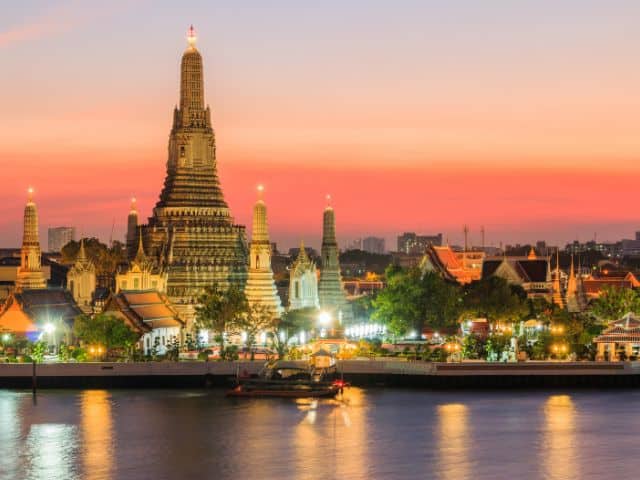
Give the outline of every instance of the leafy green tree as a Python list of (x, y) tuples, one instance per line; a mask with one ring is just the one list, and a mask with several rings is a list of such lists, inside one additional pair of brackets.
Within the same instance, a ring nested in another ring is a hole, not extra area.
[(526, 300), (526, 294), (520, 287), (511, 285), (503, 278), (495, 276), (491, 276), (469, 284), (466, 288), (464, 299), (464, 308), (466, 312), (473, 315), (486, 318), (493, 321), (516, 321), (526, 316), (529, 312), (529, 306)]
[(30, 355), (32, 359), (35, 363), (42, 363), (47, 350), (47, 344), (44, 340), (39, 340), (31, 345), (30, 351)]
[(245, 315), (240, 318), (238, 322), (238, 328), (246, 334), (245, 346), (250, 350), (251, 360), (254, 361), (254, 351), (253, 347), (256, 343), (256, 339), (261, 332), (272, 332), (278, 322), (277, 318), (274, 314), (273, 310), (266, 305), (258, 303), (248, 307)]
[(199, 329), (206, 329), (214, 332), (215, 336), (222, 350), (224, 350), (224, 334), (235, 334), (239, 333), (239, 324), (247, 313), (248, 309), (248, 303), (245, 295), (243, 291), (235, 285), (231, 285), (227, 288), (215, 284), (206, 288), (204, 293), (199, 297), (196, 309), (196, 327)]
[(388, 268), (386, 273), (387, 283), (386, 288), (380, 291), (372, 303), (374, 310), (372, 317), (387, 326), (387, 330), (394, 339), (405, 336), (410, 330), (421, 332), (425, 323), (436, 329), (455, 326), (461, 310), (462, 302), (461, 292), (458, 285), (446, 281), (434, 272), (428, 272), (424, 274), (418, 268), (404, 269), (393, 266)]
[(600, 296), (593, 302), (592, 311), (601, 321), (607, 322), (617, 320), (628, 313), (640, 313), (640, 297), (635, 290), (630, 289), (606, 286), (603, 290)]
[(470, 335), (465, 336), (462, 346), (462, 353), (464, 358), (471, 359), (480, 359), (485, 357), (486, 351), (486, 342), (475, 335), (470, 334)]
[(139, 338), (139, 335), (128, 327), (123, 320), (113, 315), (102, 313), (92, 317), (84, 315), (77, 317), (74, 323), (74, 334), (84, 345), (99, 345), (104, 347), (107, 358), (112, 354), (114, 350), (124, 350), (128, 356), (132, 354), (132, 348)]
[[(111, 247), (102, 243), (96, 238), (84, 238), (84, 244), (85, 250), (88, 257), (96, 265), (96, 273), (98, 276), (105, 275), (113, 275), (118, 265), (127, 260), (127, 256), (126, 247), (120, 242), (114, 241)], [(71, 241), (64, 246), (61, 251), (63, 263), (68, 264), (74, 263), (77, 257), (80, 246), (80, 241)]]
[(283, 358), (287, 353), (291, 339), (303, 331), (308, 332), (313, 331), (314, 322), (318, 314), (318, 310), (314, 308), (305, 308), (303, 309), (289, 310), (282, 315), (278, 322), (274, 323), (270, 336), (273, 344), (278, 354), (279, 358)]

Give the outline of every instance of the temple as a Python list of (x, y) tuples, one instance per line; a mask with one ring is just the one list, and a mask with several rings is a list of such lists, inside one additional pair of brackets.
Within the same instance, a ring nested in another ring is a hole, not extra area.
[(138, 237), (138, 247), (135, 256), (129, 263), (126, 269), (117, 272), (115, 281), (116, 287), (116, 293), (123, 291), (136, 291), (153, 290), (163, 293), (166, 291), (167, 273), (159, 263), (146, 255), (141, 234)]
[(250, 257), (248, 275), (245, 290), (245, 294), (250, 306), (260, 304), (268, 307), (275, 317), (279, 317), (283, 313), (283, 309), (274, 280), (271, 264), (271, 257), (272, 253), (268, 230), (266, 205), (262, 198), (263, 186), (258, 186), (259, 197), (253, 209), (253, 224), (252, 237), (250, 245)]
[(127, 223), (126, 244), (127, 250), (127, 254), (129, 261), (135, 257), (138, 237), (139, 233), (138, 228), (138, 220), (137, 203), (135, 198), (132, 198), (131, 203), (130, 211), (128, 215)]
[(236, 225), (221, 190), (218, 178), (215, 137), (211, 122), (209, 106), (205, 106), (202, 56), (196, 47), (195, 31), (191, 27), (188, 37), (188, 46), (181, 59), (180, 102), (173, 112), (173, 125), (169, 137), (167, 169), (164, 186), (147, 225), (142, 226), (142, 236), (146, 254), (159, 263), (167, 274), (166, 292), (169, 299), (190, 328), (195, 315), (195, 305), (204, 288), (215, 283), (226, 285), (233, 283), (244, 287), (247, 277), (247, 244), (244, 226)]
[(39, 240), (38, 223), (38, 218), (36, 205), (33, 201), (33, 190), (30, 187), (28, 199), (24, 212), (23, 239), (21, 250), (21, 260), (17, 275), (15, 286), (17, 291), (32, 289), (41, 289), (46, 288), (46, 281), (41, 266), (41, 252)]
[(323, 236), (321, 250), (322, 265), (318, 289), (320, 308), (332, 314), (341, 324), (343, 320), (351, 320), (353, 316), (351, 305), (347, 303), (345, 291), (343, 289), (335, 230), (335, 215), (332, 207), (329, 204), (325, 209), (323, 216)]
[(96, 268), (93, 262), (87, 257), (84, 245), (84, 239), (81, 239), (79, 251), (74, 264), (67, 273), (67, 288), (71, 293), (78, 306), (85, 314), (89, 314), (93, 312), (93, 298), (96, 287)]
[(301, 243), (298, 256), (290, 268), (289, 297), (289, 310), (294, 310), (306, 308), (319, 308), (318, 287), (318, 273), (315, 262), (308, 257), (303, 241)]

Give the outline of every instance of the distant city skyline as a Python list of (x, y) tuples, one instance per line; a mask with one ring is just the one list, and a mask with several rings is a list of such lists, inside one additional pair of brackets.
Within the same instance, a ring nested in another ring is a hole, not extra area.
[(0, 78), (3, 189), (0, 193), (0, 246), (20, 246), (22, 214), (28, 186), (35, 187), (42, 239), (48, 226), (73, 225), (79, 235), (123, 239), (131, 196), (137, 197), (141, 220), (150, 216), (165, 174), (167, 132), (178, 84), (177, 62), (184, 49), (185, 28), (194, 23), (205, 64), (206, 100), (212, 110), (222, 187), (236, 222), (250, 227), (256, 184), (265, 183), (271, 238), (284, 250), (304, 242), (319, 249), (325, 194), (332, 193), (339, 244), (370, 235), (384, 237), (388, 250), (404, 231), (439, 232), (453, 244), (463, 244), (462, 225), (469, 224), (472, 242), (478, 244), (480, 226), (486, 227), (486, 245), (546, 242), (559, 245), (578, 240), (612, 241), (633, 237), (640, 224), (634, 195), (640, 166), (640, 100), (637, 58), (639, 3), (567, 0), (550, 7), (531, 0), (513, 3), (403, 1), (391, 9), (386, 2), (325, 2), (317, 7), (283, 0), (264, 5), (260, 2), (192, 2), (188, 7), (165, 1), (112, 2), (28, 1), (3, 6), (0, 30), (3, 70), (15, 73)]

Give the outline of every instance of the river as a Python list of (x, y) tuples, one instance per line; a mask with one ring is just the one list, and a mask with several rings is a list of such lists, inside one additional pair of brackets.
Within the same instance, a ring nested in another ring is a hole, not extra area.
[(421, 390), (365, 390), (351, 387), (340, 400), (226, 399), (222, 390), (194, 391), (168, 390), (128, 390), (40, 391), (34, 405), (30, 392), (0, 391), (0, 479), (303, 479), (469, 479), (595, 479), (634, 478), (640, 469), (640, 391), (512, 392), (433, 392)]

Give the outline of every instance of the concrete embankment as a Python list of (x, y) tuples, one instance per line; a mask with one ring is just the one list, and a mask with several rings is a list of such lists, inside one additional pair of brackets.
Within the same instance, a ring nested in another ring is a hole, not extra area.
[[(548, 388), (581, 387), (591, 388), (640, 387), (640, 362), (527, 362), (510, 364), (478, 362), (450, 363), (409, 362), (393, 360), (349, 360), (339, 362), (339, 368), (346, 380), (357, 386), (437, 388)], [(229, 382), (238, 372), (251, 374), (258, 373), (263, 367), (263, 362), (180, 362), (49, 364), (36, 365), (36, 384), (38, 388), (200, 388), (229, 386)], [(0, 388), (31, 388), (33, 380), (32, 364), (0, 364)]]

